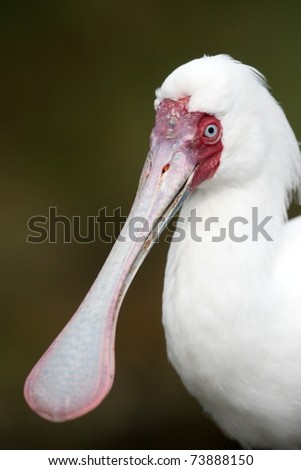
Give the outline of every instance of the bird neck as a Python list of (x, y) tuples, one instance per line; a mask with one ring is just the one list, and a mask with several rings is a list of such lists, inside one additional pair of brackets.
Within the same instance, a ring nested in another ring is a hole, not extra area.
[[(185, 239), (181, 242), (172, 244), (168, 262), (173, 263), (172, 258), (176, 259), (174, 267), (177, 271), (177, 276), (182, 277), (181, 269), (191, 284), (190, 296), (192, 291), (198, 292), (201, 288), (203, 296), (208, 299), (208, 305), (216, 302), (216, 309), (221, 315), (230, 314), (225, 307), (226, 299), (231, 298), (231, 302), (227, 301), (234, 316), (242, 300), (242, 291), (249, 302), (250, 307), (259, 302), (257, 295), (261, 295), (263, 288), (270, 289), (272, 276), (277, 258), (277, 252), (281, 244), (282, 230), (284, 222), (283, 211), (274, 201), (273, 194), (268, 194), (266, 183), (262, 179), (244, 186), (228, 188), (220, 186), (213, 191), (207, 190), (196, 190), (186, 202), (180, 214), (179, 224), (183, 224)], [(185, 278), (181, 279), (179, 285), (185, 285)]]
[(284, 195), (279, 199), (279, 188), (274, 184), (269, 184), (262, 175), (254, 181), (248, 182), (241, 186), (236, 186), (229, 187), (221, 185), (211, 188), (197, 189), (191, 196), (185, 204), (180, 215), (185, 221), (185, 226), (193, 240), (194, 230), (206, 245), (210, 244), (214, 245), (224, 243), (229, 250), (229, 245), (245, 245), (248, 250), (255, 251), (263, 245), (273, 248), (278, 240), (287, 216)]

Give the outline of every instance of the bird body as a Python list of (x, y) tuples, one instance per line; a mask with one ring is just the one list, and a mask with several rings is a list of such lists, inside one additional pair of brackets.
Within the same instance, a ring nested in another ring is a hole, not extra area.
[[(182, 206), (178, 224), (185, 236), (181, 238), (177, 229), (169, 250), (165, 276), (163, 302), (163, 318), (169, 358), (190, 393), (195, 396), (224, 432), (247, 448), (301, 448), (301, 326), (299, 281), (301, 260), (301, 218), (287, 221), (287, 209), (295, 192), (300, 189), (301, 161), (298, 143), (281, 108), (268, 91), (263, 77), (254, 69), (223, 55), (194, 60), (175, 70), (157, 91), (155, 105), (157, 116), (151, 139), (151, 148), (143, 170), (136, 198), (127, 223), (108, 260), (77, 313), (35, 367), (27, 380), (24, 393), (31, 407), (48, 419), (61, 421), (76, 417), (95, 407), (110, 390), (114, 371), (114, 337), (118, 311), (127, 288), (155, 239), (175, 212)], [(131, 239), (130, 220), (138, 214), (148, 221), (150, 227), (141, 229), (141, 241)], [(156, 222), (163, 215), (163, 222)]]
[[(267, 241), (238, 243), (227, 239), (217, 244), (209, 241), (195, 242), (189, 239), (171, 245), (165, 275), (163, 306), (163, 320), (167, 342), (168, 356), (190, 393), (194, 395), (227, 435), (240, 441), (244, 447), (297, 448), (300, 444), (301, 397), (300, 342), (300, 332), (301, 326), (297, 308), (298, 277), (290, 281), (290, 265), (301, 261), (293, 250), (283, 255), (284, 248), (291, 235), (299, 242), (285, 227), (282, 240), (273, 250)], [(216, 198), (216, 211), (206, 212), (206, 195), (202, 193), (203, 199), (197, 210), (205, 218), (207, 214), (219, 214), (220, 200)], [(181, 215), (187, 213), (198, 204), (197, 197), (192, 196), (183, 208)], [(294, 228), (301, 230), (301, 220), (297, 221)], [(285, 289), (283, 282), (290, 284), (289, 289)], [(248, 215), (244, 207), (244, 217)]]

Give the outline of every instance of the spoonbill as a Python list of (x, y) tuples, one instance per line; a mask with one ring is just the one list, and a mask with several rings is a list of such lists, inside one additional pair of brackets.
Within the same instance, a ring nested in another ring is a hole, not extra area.
[[(124, 296), (136, 272), (170, 218), (181, 208), (179, 223), (185, 236), (180, 238), (176, 230), (168, 253), (163, 296), (163, 318), (169, 358), (188, 390), (225, 433), (246, 448), (294, 449), (301, 447), (301, 297), (300, 292), (301, 238), (301, 217), (288, 221), (287, 208), (300, 187), (301, 161), (298, 143), (281, 108), (269, 92), (264, 78), (258, 71), (225, 55), (218, 55), (194, 60), (176, 69), (156, 92), (156, 120), (150, 141), (150, 149), (142, 173), (136, 197), (127, 221), (105, 264), (78, 310), (32, 370), (25, 384), (25, 397), (31, 408), (44, 418), (54, 421), (65, 421), (81, 416), (96, 407), (108, 393), (112, 385), (114, 373), (114, 347), (117, 316)], [(133, 226), (139, 229), (139, 236), (133, 237)]]

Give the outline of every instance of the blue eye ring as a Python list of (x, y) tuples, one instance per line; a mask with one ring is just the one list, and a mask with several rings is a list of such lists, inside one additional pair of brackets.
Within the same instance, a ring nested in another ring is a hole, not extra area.
[(208, 138), (209, 139), (215, 139), (219, 132), (219, 130), (218, 126), (214, 123), (209, 123), (204, 130), (204, 134), (203, 132), (204, 137)]
[(207, 115), (203, 115), (199, 122), (198, 126), (198, 130), (199, 134), (200, 144), (205, 145), (213, 145), (219, 142), (221, 138), (222, 134), (222, 127), (220, 121), (214, 116)]

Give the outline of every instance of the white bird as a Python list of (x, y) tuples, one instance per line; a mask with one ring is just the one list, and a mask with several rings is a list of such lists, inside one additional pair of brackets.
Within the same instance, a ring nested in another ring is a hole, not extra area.
[[(156, 122), (151, 137), (151, 147), (142, 174), (136, 198), (126, 224), (103, 268), (77, 312), (30, 373), (25, 386), (25, 396), (30, 406), (45, 419), (63, 421), (77, 417), (89, 411), (99, 404), (111, 388), (114, 374), (114, 352), (115, 330), (118, 312), (128, 286), (156, 238), (172, 215), (182, 206), (177, 229), (168, 254), (163, 299), (163, 318), (169, 358), (187, 388), (225, 433), (246, 448), (296, 449), (301, 447), (301, 311), (300, 276), (301, 254), (301, 217), (287, 221), (287, 210), (293, 194), (300, 189), (301, 161), (298, 143), (282, 110), (267, 89), (263, 76), (253, 68), (242, 64), (225, 55), (195, 59), (176, 69), (156, 92)], [(135, 228), (140, 227), (139, 240)], [(143, 217), (137, 225), (136, 216)]]

